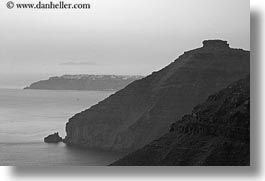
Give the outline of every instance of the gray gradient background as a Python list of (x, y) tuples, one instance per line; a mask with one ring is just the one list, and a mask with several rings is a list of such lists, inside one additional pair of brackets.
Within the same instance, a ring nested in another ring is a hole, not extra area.
[[(201, 46), (201, 41), (205, 39), (223, 39), (229, 41), (231, 47), (250, 49), (250, 13), (249, 0), (122, 0), (77, 0), (73, 1), (65, 0), (65, 2), (79, 2), (92, 4), (90, 10), (54, 10), (8, 9), (4, 0), (0, 4), (0, 85), (7, 85), (9, 80), (16, 81), (22, 85), (48, 76), (66, 74), (133, 74), (146, 75), (167, 65), (185, 51)], [(24, 3), (39, 2), (36, 0), (14, 0), (14, 2)], [(50, 2), (48, 0), (44, 0), (41, 2)]]

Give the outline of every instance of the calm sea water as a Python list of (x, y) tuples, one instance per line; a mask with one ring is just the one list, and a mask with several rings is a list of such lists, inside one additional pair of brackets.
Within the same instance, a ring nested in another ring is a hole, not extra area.
[(0, 89), (0, 165), (16, 165), (20, 166), (25, 165), (39, 165), (43, 166), (62, 165), (107, 165), (120, 157), (118, 153), (114, 153), (92, 150), (86, 150), (69, 147), (62, 143), (58, 144), (47, 144), (43, 142), (43, 138), (51, 133), (58, 132), (61, 136), (65, 137), (65, 125), (69, 118), (75, 114), (85, 109), (109, 96), (112, 92), (94, 91), (62, 91), (40, 90)]

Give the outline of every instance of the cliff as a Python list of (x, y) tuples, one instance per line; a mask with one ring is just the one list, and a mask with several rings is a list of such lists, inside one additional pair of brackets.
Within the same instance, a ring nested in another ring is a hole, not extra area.
[(182, 117), (182, 119), (172, 124), (169, 132), (163, 136), (140, 149), (119, 160), (111, 165), (130, 165), (134, 166), (151, 165), (173, 165), (180, 166), (191, 165), (193, 166), (198, 165), (215, 166), (219, 165), (226, 166), (243, 166), (250, 165), (250, 79), (248, 77), (230, 85), (216, 94), (210, 95), (206, 102), (195, 107), (191, 113)]
[(33, 83), (28, 87), (23, 88), (26, 89), (36, 89), (57, 90), (87, 90), (104, 91), (108, 90), (115, 91), (119, 90), (123, 88), (132, 82), (139, 79), (144, 78), (141, 76), (132, 76), (110, 75), (90, 75), (82, 74), (80, 75), (65, 75), (57, 77), (52, 77), (47, 80), (44, 80)]
[(73, 116), (66, 125), (66, 136), (64, 140), (66, 144), (92, 148), (97, 148), (117, 151), (130, 152), (145, 145), (150, 142), (158, 138), (167, 132), (171, 124), (179, 117), (190, 112), (194, 106), (206, 99), (209, 95), (223, 88), (232, 82), (241, 78), (249, 74), (250, 64), (250, 52), (239, 49), (234, 49), (230, 48), (227, 42), (218, 40), (209, 40), (204, 42), (203, 47), (186, 52), (170, 64), (158, 72), (154, 72), (150, 75), (140, 80), (135, 81), (128, 86), (88, 109)]

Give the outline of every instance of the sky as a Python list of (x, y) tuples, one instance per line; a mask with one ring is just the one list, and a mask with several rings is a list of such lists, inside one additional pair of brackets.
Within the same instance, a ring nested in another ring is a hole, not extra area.
[[(72, 2), (90, 3), (92, 9), (70, 10), (7, 9), (5, 0), (0, 2), (0, 74), (2, 78), (8, 75), (16, 76), (25, 75), (38, 75), (47, 76), (67, 74), (97, 74), (146, 75), (162, 68), (174, 60), (185, 51), (200, 47), (204, 39), (220, 39), (227, 40), (232, 47), (250, 50), (250, 13), (249, 0), (124, 0), (65, 0), (65, 2)], [(22, 3), (39, 2), (36, 0), (21, 0)], [(50, 2), (50, 0), (44, 0), (41, 2)]]

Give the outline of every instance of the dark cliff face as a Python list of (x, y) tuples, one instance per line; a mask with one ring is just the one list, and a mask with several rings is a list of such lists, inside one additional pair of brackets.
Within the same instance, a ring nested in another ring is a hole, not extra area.
[(88, 90), (103, 91), (112, 90), (110, 91), (115, 91), (119, 90), (123, 88), (130, 83), (136, 80), (143, 78), (142, 76), (128, 76), (106, 75), (89, 75), (83, 74), (85, 75), (65, 75), (58, 77), (52, 77), (47, 80), (44, 80), (33, 83), (28, 87), (24, 88), (27, 89), (36, 89), (57, 90)]
[(250, 59), (250, 55), (248, 51), (229, 48), (228, 44), (217, 40), (204, 42), (204, 47), (186, 52), (168, 66), (140, 80), (134, 82), (103, 101), (82, 112), (77, 114), (70, 119), (66, 126), (67, 135), (65, 139), (65, 143), (86, 147), (92, 147), (120, 151), (132, 151), (142, 146), (159, 137), (167, 132), (172, 122), (183, 115), (189, 113), (194, 106), (206, 99), (209, 95), (226, 86), (230, 83), (243, 77), (249, 73)]
[(111, 165), (232, 165), (250, 165), (250, 79), (247, 77), (228, 86), (228, 87), (209, 97), (206, 102), (195, 107), (191, 113), (182, 117), (182, 119), (172, 124), (169, 132), (160, 138), (114, 163)]

